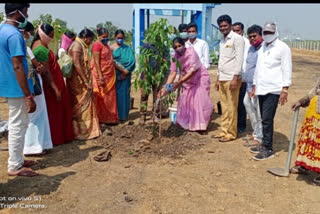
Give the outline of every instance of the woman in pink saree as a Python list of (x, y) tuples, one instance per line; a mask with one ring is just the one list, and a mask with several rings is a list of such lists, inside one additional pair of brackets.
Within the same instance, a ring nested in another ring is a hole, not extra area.
[[(210, 78), (207, 69), (201, 62), (197, 54), (192, 46), (185, 48), (184, 40), (178, 37), (173, 40), (173, 45), (175, 52), (174, 59), (180, 61), (181, 65), (179, 81), (173, 83), (177, 72), (177, 63), (172, 61), (170, 70), (171, 71), (166, 84), (173, 84), (173, 90), (177, 89), (180, 86), (182, 86), (182, 92), (178, 99), (176, 122), (178, 124), (183, 128), (190, 131), (206, 131), (213, 109), (213, 105), (210, 98)], [(168, 93), (164, 87), (159, 94), (160, 97)]]

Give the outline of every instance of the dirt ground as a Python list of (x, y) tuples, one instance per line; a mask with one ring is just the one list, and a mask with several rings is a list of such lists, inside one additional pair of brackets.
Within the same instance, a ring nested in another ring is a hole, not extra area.
[[(134, 109), (130, 111), (130, 121), (116, 126), (104, 126), (104, 135), (97, 139), (85, 142), (78, 141), (55, 147), (47, 156), (26, 159), (38, 159), (40, 164), (33, 168), (42, 175), (33, 178), (19, 177), (8, 177), (7, 172), (8, 151), (0, 151), (0, 213), (42, 213), (46, 214), (69, 213), (112, 214), (165, 214), (250, 213), (259, 214), (308, 213), (313, 214), (320, 213), (320, 188), (309, 184), (310, 180), (317, 175), (305, 176), (291, 175), (287, 177), (276, 177), (265, 171), (271, 167), (285, 167), (293, 114), (289, 107), (292, 103), (306, 94), (313, 86), (320, 75), (320, 53), (293, 50), (293, 84), (289, 90), (288, 104), (278, 107), (275, 119), (274, 131), (274, 140), (275, 158), (259, 162), (252, 159), (252, 154), (244, 147), (242, 137), (251, 133), (250, 123), (247, 119), (247, 131), (239, 135), (239, 139), (231, 142), (221, 143), (209, 137), (219, 128), (220, 119), (216, 109), (209, 126), (207, 136), (192, 132), (187, 132), (170, 123), (168, 118), (162, 120), (162, 139), (155, 137), (157, 130), (150, 124), (140, 127), (138, 108), (140, 100), (139, 93), (133, 89), (132, 94), (135, 99)], [(109, 151), (112, 156), (108, 162), (96, 162), (93, 157), (104, 151)], [(296, 140), (306, 111), (301, 108), (297, 127)], [(1, 118), (7, 119), (7, 103), (0, 103)], [(211, 97), (216, 106), (219, 96), (211, 84)], [(216, 68), (214, 65), (210, 71), (212, 84), (216, 78)], [(7, 146), (7, 140), (2, 137), (0, 146)], [(292, 164), (296, 158), (294, 149)], [(151, 99), (150, 95), (148, 108), (150, 109)]]

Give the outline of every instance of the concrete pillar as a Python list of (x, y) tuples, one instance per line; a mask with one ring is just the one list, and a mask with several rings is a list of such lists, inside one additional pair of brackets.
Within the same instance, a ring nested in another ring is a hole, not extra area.
[(133, 39), (135, 40), (134, 44), (134, 48), (137, 54), (139, 54), (139, 46), (143, 45), (142, 44), (142, 40), (144, 39), (144, 32), (145, 28), (144, 23), (145, 25), (145, 20), (144, 9), (135, 9), (134, 12), (134, 23), (135, 27), (134, 34), (135, 38)]

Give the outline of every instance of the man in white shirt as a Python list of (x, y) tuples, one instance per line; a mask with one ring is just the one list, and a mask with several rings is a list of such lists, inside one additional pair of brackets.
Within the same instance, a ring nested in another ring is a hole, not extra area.
[(287, 101), (288, 89), (291, 84), (292, 72), (292, 60), (291, 51), (288, 45), (278, 39), (278, 33), (276, 24), (272, 22), (267, 22), (264, 26), (262, 35), (264, 42), (263, 46), (258, 50), (258, 58), (255, 72), (253, 80), (253, 87), (250, 96), (258, 96), (263, 130), (263, 137), (262, 144), (249, 150), (257, 155), (252, 158), (258, 160), (263, 160), (274, 157), (272, 144), (273, 136), (273, 128), (274, 118), (278, 104), (284, 105)]
[(197, 26), (195, 23), (189, 23), (187, 28), (188, 36), (189, 40), (185, 43), (186, 47), (193, 46), (199, 57), (201, 62), (207, 69), (210, 67), (209, 60), (209, 48), (208, 44), (205, 40), (197, 38), (198, 31)]
[(245, 42), (244, 51), (244, 58), (241, 72), (241, 76), (242, 82), (239, 93), (238, 113), (238, 118), (237, 123), (238, 133), (241, 133), (245, 131), (246, 127), (246, 119), (247, 114), (246, 109), (243, 102), (246, 91), (246, 83), (244, 79), (245, 72), (246, 66), (246, 59), (248, 51), (250, 47), (250, 43), (248, 39), (244, 36), (244, 26), (241, 22), (237, 22), (232, 24), (232, 31), (242, 36)]
[(212, 136), (214, 138), (219, 138), (219, 142), (225, 142), (233, 140), (237, 138), (237, 123), (239, 91), (241, 84), (241, 77), (240, 79), (242, 65), (243, 61), (244, 47), (244, 42), (243, 37), (235, 33), (231, 30), (232, 26), (232, 20), (230, 16), (226, 15), (221, 15), (217, 20), (220, 32), (224, 35), (220, 42), (220, 48), (217, 79), (215, 86), (219, 92), (220, 96), (222, 111), (221, 131), (217, 133)]

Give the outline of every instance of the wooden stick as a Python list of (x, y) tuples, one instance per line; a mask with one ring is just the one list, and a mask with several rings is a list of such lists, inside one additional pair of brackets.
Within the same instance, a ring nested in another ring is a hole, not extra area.
[(162, 117), (161, 104), (161, 99), (159, 100), (160, 108), (160, 115), (159, 128), (159, 136), (161, 142), (161, 121)]

